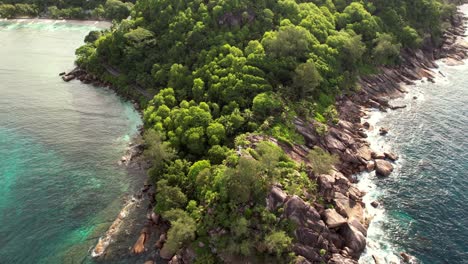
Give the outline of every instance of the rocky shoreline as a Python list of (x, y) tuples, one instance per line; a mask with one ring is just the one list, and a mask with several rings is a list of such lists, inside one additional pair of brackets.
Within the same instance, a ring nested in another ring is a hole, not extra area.
[[(441, 59), (449, 65), (463, 64), (462, 60), (468, 57), (468, 44), (459, 39), (465, 32), (465, 19), (463, 13), (458, 13), (451, 21), (453, 26), (444, 33), (443, 42), (439, 48), (428, 45), (422, 50), (404, 50), (401, 55), (402, 63), (398, 66), (380, 68), (380, 74), (360, 77), (359, 82), (362, 89), (355, 94), (338, 98), (337, 105), (340, 120), (335, 124), (329, 124), (326, 134), (320, 134), (314, 129), (319, 125), (314, 121), (308, 121), (297, 118), (293, 121), (296, 129), (305, 139), (306, 145), (286, 145), (271, 138), (267, 139), (282, 147), (294, 160), (307, 163), (307, 154), (315, 145), (339, 156), (340, 162), (330, 174), (310, 175), (318, 184), (318, 193), (323, 199), (323, 203), (309, 204), (297, 196), (290, 196), (282, 190), (280, 186), (273, 186), (267, 198), (267, 206), (272, 210), (280, 207), (284, 208), (284, 216), (296, 223), (295, 242), (292, 249), (299, 257), (297, 263), (305, 264), (326, 262), (331, 263), (355, 264), (366, 247), (367, 229), (371, 220), (366, 211), (362, 198), (365, 194), (356, 187), (356, 173), (375, 170), (379, 177), (388, 177), (393, 171), (393, 163), (399, 157), (391, 152), (382, 153), (371, 150), (366, 132), (374, 128), (362, 120), (367, 116), (368, 109), (378, 109), (382, 111), (397, 110), (406, 106), (390, 106), (389, 99), (399, 97), (406, 93), (401, 84), (411, 85), (417, 80), (425, 78), (429, 81), (433, 81), (437, 67), (436, 60)], [(164, 249), (165, 233), (170, 226), (151, 210), (154, 205), (154, 189), (146, 183), (137, 197), (147, 196), (150, 202), (144, 227), (136, 239), (131, 254), (139, 254), (150, 248), (160, 249), (159, 255), (173, 264), (180, 263), (190, 263), (194, 256), (190, 249), (183, 249), (180, 254), (173, 256), (166, 255)], [(60, 74), (65, 82), (76, 79), (86, 83), (112, 88), (110, 83), (100, 81), (97, 77), (77, 67), (72, 72)], [(130, 164), (142, 151), (142, 146), (137, 144), (122, 158), (121, 163)], [(156, 242), (151, 237), (151, 231), (157, 229), (160, 235)], [(411, 256), (402, 253), (402, 261), (410, 262)], [(253, 144), (266, 138), (253, 136), (251, 138)], [(389, 130), (379, 127), (380, 134), (384, 137)], [(371, 205), (378, 208), (380, 203), (376, 202)], [(153, 258), (144, 263), (155, 263)], [(379, 263), (378, 259), (374, 257), (375, 263)]]
[[(420, 50), (405, 50), (402, 54), (402, 64), (397, 67), (380, 68), (380, 74), (360, 78), (361, 91), (350, 96), (344, 96), (337, 99), (337, 107), (339, 114), (339, 122), (335, 125), (328, 125), (328, 132), (324, 135), (319, 135), (315, 130), (316, 123), (299, 119), (295, 120), (296, 129), (306, 140), (305, 146), (295, 146), (286, 150), (293, 157), (297, 159), (304, 159), (309, 150), (315, 146), (319, 146), (340, 157), (340, 162), (330, 175), (316, 175), (320, 193), (326, 201), (334, 205), (334, 209), (326, 209), (316, 203), (312, 208), (321, 217), (316, 219), (314, 228), (321, 231), (307, 237), (317, 239), (300, 239), (307, 233), (302, 230), (295, 235), (300, 244), (297, 248), (311, 245), (315, 248), (322, 239), (328, 240), (332, 255), (328, 263), (357, 263), (360, 255), (365, 250), (367, 229), (372, 217), (366, 214), (362, 198), (365, 194), (357, 189), (355, 174), (365, 171), (375, 171), (378, 177), (387, 177), (393, 172), (393, 162), (399, 158), (394, 153), (373, 151), (368, 141), (366, 132), (375, 129), (363, 120), (368, 116), (368, 109), (377, 109), (381, 111), (396, 110), (407, 106), (391, 106), (388, 99), (400, 97), (406, 93), (401, 84), (411, 85), (416, 81), (425, 78), (433, 83), (438, 66), (434, 61), (441, 60), (448, 65), (460, 65), (465, 63), (461, 60), (468, 58), (468, 43), (462, 40), (466, 30), (464, 14), (458, 13), (451, 22), (453, 26), (444, 33), (443, 42), (440, 47), (436, 48), (430, 46)], [(401, 261), (405, 263), (413, 263), (414, 258), (406, 253), (401, 252)], [(295, 253), (306, 257), (308, 262), (300, 263), (316, 263), (316, 259), (304, 254), (298, 249)], [(379, 134), (384, 137), (389, 131), (385, 128), (379, 128)], [(370, 205), (378, 208), (380, 202), (374, 201)], [(382, 263), (377, 256), (373, 256), (375, 263)], [(271, 196), (278, 191), (273, 189)], [(323, 222), (327, 228), (323, 229)], [(301, 228), (305, 227), (299, 223)]]

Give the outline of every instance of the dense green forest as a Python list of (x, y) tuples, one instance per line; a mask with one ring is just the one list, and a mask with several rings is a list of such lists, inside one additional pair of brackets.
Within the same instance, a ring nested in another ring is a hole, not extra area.
[[(314, 119), (320, 124), (315, 128), (318, 133), (326, 133), (328, 123), (337, 122), (337, 112), (334, 106), (335, 97), (360, 90), (356, 81), (359, 75), (375, 73), (381, 65), (398, 65), (402, 49), (431, 48), (440, 42), (442, 33), (457, 8), (443, 0), (278, 0), (222, 0), (218, 1), (138, 0), (131, 11), (131, 19), (116, 23), (109, 30), (89, 33), (86, 44), (77, 50), (77, 65), (115, 85), (123, 93), (138, 96), (135, 86), (157, 95), (151, 101), (141, 100), (144, 105), (146, 156), (151, 159), (153, 166), (149, 174), (157, 189), (155, 211), (171, 223), (165, 250), (174, 253), (183, 247), (194, 245), (197, 255), (197, 263), (216, 263), (221, 258), (242, 258), (265, 263), (286, 263), (296, 258), (291, 251), (293, 225), (280, 216), (282, 212), (266, 210), (265, 197), (272, 185), (279, 184), (288, 194), (295, 194), (310, 202), (321, 202), (315, 191), (316, 184), (309, 176), (328, 172), (337, 158), (318, 148), (310, 152), (310, 166), (294, 162), (277, 146), (266, 141), (253, 145), (248, 140), (251, 135), (270, 136), (285, 144), (302, 143), (303, 139), (296, 133), (291, 121), (295, 117)], [(213, 247), (197, 247), (201, 243)], [(103, 3), (95, 2), (90, 8)]]
[(36, 17), (40, 16), (44, 17), (57, 19), (61, 18), (76, 19), (96, 19), (100, 20), (104, 19), (111, 20), (115, 19), (119, 21), (129, 16), (134, 0), (78, 0), (62, 0), (58, 1), (52, 0), (0, 0), (0, 18), (31, 17)]

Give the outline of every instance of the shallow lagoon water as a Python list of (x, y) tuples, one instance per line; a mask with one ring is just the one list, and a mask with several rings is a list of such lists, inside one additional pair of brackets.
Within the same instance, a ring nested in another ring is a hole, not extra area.
[(78, 245), (89, 245), (94, 243), (110, 224), (118, 213), (125, 197), (133, 192), (137, 180), (128, 175), (127, 171), (117, 163), (142, 121), (130, 103), (123, 101), (111, 91), (73, 81), (67, 84), (59, 78), (58, 73), (73, 68), (74, 50), (83, 43), (83, 38), (88, 32), (109, 25), (105, 23), (40, 20), (24, 20), (20, 21), (0, 21), (0, 216), (0, 263), (64, 263), (81, 262), (88, 254), (87, 248), (72, 249)]

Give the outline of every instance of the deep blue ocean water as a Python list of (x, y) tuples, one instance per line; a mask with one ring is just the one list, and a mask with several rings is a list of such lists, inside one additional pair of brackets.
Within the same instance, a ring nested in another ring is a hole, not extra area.
[[(383, 208), (375, 209), (368, 205), (370, 213), (375, 216), (369, 230), (368, 253), (361, 259), (361, 263), (373, 263), (372, 255), (379, 257), (386, 263), (397, 263), (400, 252), (406, 252), (416, 257), (419, 262), (429, 264), (445, 263), (450, 264), (468, 263), (468, 97), (468, 65), (449, 67), (440, 62), (436, 83), (420, 82), (416, 85), (405, 87), (410, 92), (405, 97), (391, 102), (395, 105), (406, 104), (407, 108), (384, 113), (372, 112), (369, 120), (375, 127), (369, 138), (374, 149), (392, 150), (401, 157), (396, 163), (396, 170), (389, 178), (376, 178), (374, 174), (363, 173), (360, 186), (369, 193), (365, 198), (367, 203), (377, 199), (383, 204)], [(384, 126), (390, 128), (390, 133), (384, 137), (378, 135), (378, 128)]]
[(118, 165), (118, 161), (141, 122), (139, 115), (130, 104), (120, 99), (113, 92), (74, 81), (66, 83), (59, 78), (58, 73), (73, 68), (74, 50), (83, 43), (84, 36), (91, 30), (103, 25), (86, 22), (31, 21), (13, 22), (0, 21), (0, 263), (79, 263), (88, 253), (88, 244), (94, 244), (98, 236), (103, 234), (118, 213), (123, 203), (122, 199), (132, 191), (133, 180), (124, 168)]

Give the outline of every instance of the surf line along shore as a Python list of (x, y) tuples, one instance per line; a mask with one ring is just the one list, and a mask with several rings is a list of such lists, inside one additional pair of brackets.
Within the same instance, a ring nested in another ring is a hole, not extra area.
[[(462, 39), (466, 31), (466, 20), (465, 15), (459, 11), (452, 19), (452, 26), (444, 32), (442, 45), (438, 46), (427, 45), (420, 50), (403, 50), (401, 56), (402, 63), (394, 67), (383, 67), (379, 69), (379, 74), (360, 77), (359, 83), (362, 89), (355, 94), (341, 97), (337, 99), (337, 107), (339, 114), (339, 123), (328, 127), (328, 132), (323, 136), (318, 135), (312, 128), (317, 124), (299, 119), (295, 121), (297, 130), (305, 137), (307, 147), (311, 148), (317, 145), (331, 152), (340, 156), (341, 163), (335, 167), (355, 184), (357, 180), (356, 174), (366, 171), (370, 172), (375, 171), (378, 176), (387, 178), (393, 171), (394, 163), (399, 157), (391, 152), (381, 152), (370, 148), (370, 144), (367, 140), (367, 132), (374, 129), (379, 131), (380, 136), (385, 136), (389, 131), (385, 128), (374, 128), (365, 120), (370, 110), (377, 109), (381, 111), (397, 110), (406, 107), (402, 105), (391, 105), (390, 100), (404, 96), (415, 81), (424, 79), (433, 82), (438, 70), (436, 60), (441, 60), (448, 65), (457, 65), (464, 64), (463, 60), (467, 58), (468, 50), (468, 43)], [(347, 213), (340, 206), (340, 200), (343, 200), (342, 194), (337, 193), (343, 180), (335, 174), (334, 177), (323, 175), (318, 176), (319, 191), (326, 200), (335, 201), (335, 210), (343, 216)], [(364, 207), (361, 194), (356, 197), (351, 188), (349, 188), (348, 198), (357, 202), (355, 208)], [(368, 226), (373, 216), (367, 212), (364, 221), (365, 230), (361, 234), (366, 235)], [(402, 251), (401, 259), (408, 262), (415, 259)], [(376, 201), (371, 201), (366, 206), (380, 206)], [(372, 260), (377, 263), (385, 263), (376, 256)], [(344, 256), (350, 252), (339, 252)]]
[[(406, 91), (402, 88), (401, 84), (412, 84), (417, 80), (423, 79), (434, 80), (436, 66), (435, 60), (442, 59), (452, 64), (460, 64), (467, 56), (467, 44), (459, 39), (465, 33), (464, 18), (463, 14), (459, 12), (452, 20), (452, 27), (445, 32), (442, 45), (438, 47), (429, 44), (418, 50), (403, 50), (401, 55), (402, 63), (398, 66), (380, 68), (380, 74), (360, 77), (359, 83), (362, 89), (353, 95), (337, 97), (337, 107), (339, 114), (339, 122), (329, 125), (327, 132), (323, 135), (318, 135), (314, 128), (318, 125), (313, 121), (297, 119), (294, 122), (297, 131), (304, 136), (306, 142), (305, 146), (282, 146), (290, 156), (296, 159), (301, 159), (307, 152), (315, 146), (319, 146), (340, 157), (340, 161), (331, 175), (318, 175), (316, 179), (318, 183), (319, 193), (326, 201), (334, 204), (335, 209), (326, 209), (317, 204), (314, 209), (319, 215), (318, 221), (324, 220), (328, 227), (342, 233), (339, 237), (342, 241), (334, 241), (330, 237), (330, 243), (342, 244), (342, 250), (332, 253), (332, 260), (337, 261), (346, 259), (347, 263), (355, 263), (365, 247), (365, 239), (371, 216), (365, 214), (365, 206), (361, 199), (365, 194), (356, 188), (356, 173), (375, 170), (382, 176), (388, 176), (393, 170), (392, 162), (398, 158), (392, 153), (379, 153), (372, 150), (368, 141), (366, 131), (371, 128), (368, 123), (361, 121), (367, 114), (367, 109), (379, 109), (383, 111), (405, 107), (390, 105), (389, 99), (404, 95)], [(113, 223), (107, 233), (93, 250), (95, 256), (102, 255), (112, 239), (106, 239), (107, 234), (113, 235), (112, 230), (120, 230)], [(136, 241), (133, 253), (139, 253), (141, 248), (146, 249), (149, 234), (142, 231)], [(148, 213), (147, 221), (154, 225), (161, 225), (160, 217), (152, 213)], [(295, 197), (284, 197), (273, 188), (269, 197), (278, 197), (282, 199), (281, 203), (286, 203)], [(99, 82), (97, 77), (81, 71), (78, 75), (91, 82)], [(185, 256), (164, 256), (169, 259), (176, 257), (180, 259)], [(328, 219), (340, 219), (345, 221), (334, 222)], [(346, 228), (353, 232), (338, 231)], [(164, 243), (164, 233), (159, 242)], [(383, 136), (387, 131), (382, 128), (381, 132)]]

